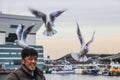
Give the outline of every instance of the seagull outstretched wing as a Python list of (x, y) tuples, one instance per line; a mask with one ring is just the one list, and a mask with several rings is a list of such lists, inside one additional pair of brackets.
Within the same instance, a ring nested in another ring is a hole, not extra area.
[(85, 43), (80, 30), (79, 27), (78, 23), (76, 21), (77, 27), (77, 34), (81, 44), (82, 45), (86, 44)]
[(54, 12), (49, 15), (50, 17), (51, 22), (54, 23), (55, 19), (56, 19), (56, 17), (60, 16), (62, 13), (66, 11), (67, 10), (60, 10), (55, 12)]
[(21, 40), (21, 38), (24, 27), (22, 24), (19, 24), (16, 31), (17, 39), (20, 40)]
[(38, 18), (42, 18), (43, 21), (46, 26), (47, 19), (47, 15), (44, 13), (40, 11), (34, 9), (30, 9), (30, 10), (32, 13), (34, 15)]
[(30, 32), (35, 25), (36, 24), (34, 24), (30, 26), (22, 32), (21, 41), (24, 41), (22, 42), (26, 43), (27, 34), (30, 33)]
[(90, 46), (88, 45), (93, 42), (95, 33), (95, 32), (94, 30), (91, 40), (86, 43), (86, 46)]

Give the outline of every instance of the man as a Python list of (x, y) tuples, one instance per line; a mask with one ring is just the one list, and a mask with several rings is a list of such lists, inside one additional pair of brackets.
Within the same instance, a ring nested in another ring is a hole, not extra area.
[(22, 63), (21, 67), (14, 71), (13, 71), (8, 75), (7, 80), (46, 80), (44, 76), (42, 71), (38, 69), (36, 65), (37, 63), (38, 54), (37, 51), (32, 48), (25, 48), (24, 50), (23, 48), (21, 55), (22, 59), (21, 63)]

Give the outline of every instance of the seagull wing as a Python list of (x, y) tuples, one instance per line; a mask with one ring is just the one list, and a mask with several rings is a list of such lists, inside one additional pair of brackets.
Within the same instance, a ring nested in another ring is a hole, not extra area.
[(86, 46), (90, 46), (88, 45), (93, 42), (95, 33), (95, 32), (94, 30), (91, 40), (86, 43)]
[(33, 9), (30, 9), (30, 10), (32, 13), (33, 14), (38, 18), (42, 18), (43, 21), (46, 25), (47, 19), (46, 13), (45, 15), (43, 12)]
[(81, 45), (84, 45), (84, 40), (82, 36), (81, 31), (80, 31), (78, 23), (76, 23), (77, 25), (77, 34), (80, 41)]
[(67, 10), (60, 10), (55, 12), (54, 12), (49, 15), (50, 17), (51, 22), (53, 23), (55, 21), (56, 17), (57, 17), (62, 14), (62, 13), (66, 11)]
[(25, 25), (19, 24), (16, 31), (17, 38), (20, 42), (22, 34), (24, 26)]
[(26, 43), (26, 39), (27, 35), (32, 29), (35, 25), (36, 24), (34, 24), (30, 26), (25, 30), (24, 30), (22, 34), (21, 39), (24, 43)]

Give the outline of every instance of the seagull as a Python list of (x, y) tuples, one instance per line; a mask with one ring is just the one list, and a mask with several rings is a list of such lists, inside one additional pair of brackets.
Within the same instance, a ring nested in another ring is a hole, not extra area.
[[(46, 28), (46, 29), (43, 33), (43, 35), (47, 36), (51, 36), (57, 33), (57, 32), (54, 28), (53, 30), (54, 24), (55, 19), (59, 16), (64, 12), (67, 10), (61, 10), (54, 12), (48, 15), (50, 16), (48, 18), (47, 15), (44, 13), (40, 11), (34, 9), (30, 9), (30, 10), (32, 13), (34, 15), (38, 18), (42, 18), (42, 20)], [(49, 19), (49, 20), (48, 21), (48, 19)]]
[(88, 60), (87, 56), (86, 56), (89, 51), (89, 47), (90, 43), (92, 43), (94, 39), (95, 31), (93, 31), (93, 34), (91, 40), (89, 40), (86, 44), (84, 41), (83, 37), (79, 28), (78, 22), (77, 24), (76, 22), (77, 26), (77, 34), (81, 44), (80, 52), (76, 54), (71, 54), (71, 55), (73, 58), (74, 59), (80, 62), (84, 62)]
[(16, 31), (17, 39), (16, 41), (15, 39), (15, 43), (22, 48), (30, 48), (30, 46), (28, 46), (28, 44), (26, 42), (27, 35), (32, 29), (35, 25), (36, 24), (33, 24), (24, 30), (23, 30), (25, 26), (21, 24), (19, 24)]

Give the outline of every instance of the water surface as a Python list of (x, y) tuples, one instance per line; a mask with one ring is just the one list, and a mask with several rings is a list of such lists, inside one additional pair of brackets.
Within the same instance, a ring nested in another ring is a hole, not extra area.
[[(45, 74), (46, 80), (120, 80), (120, 76), (103, 76), (97, 75), (99, 76), (87, 75), (73, 74)], [(6, 80), (7, 76), (8, 75), (0, 75), (0, 80)]]

